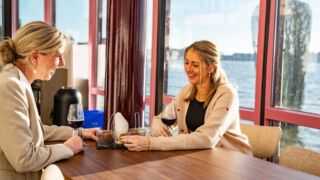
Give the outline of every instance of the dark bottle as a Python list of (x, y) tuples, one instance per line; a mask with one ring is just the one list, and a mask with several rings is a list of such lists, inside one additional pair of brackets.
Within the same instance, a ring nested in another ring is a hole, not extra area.
[(78, 90), (71, 88), (66, 88), (62, 87), (62, 88), (58, 90), (54, 97), (53, 117), (53, 124), (58, 125), (68, 125), (67, 118), (70, 104), (77, 104), (82, 103), (82, 98), (81, 94)]

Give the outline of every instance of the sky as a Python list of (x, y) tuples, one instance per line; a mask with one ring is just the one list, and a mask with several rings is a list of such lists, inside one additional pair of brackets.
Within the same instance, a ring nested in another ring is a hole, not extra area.
[[(198, 0), (196, 4), (191, 0), (180, 1), (178, 0), (171, 0), (170, 27), (170, 47), (177, 48), (182, 48), (190, 44), (196, 40), (207, 39), (216, 43), (222, 53), (230, 54), (234, 52), (253, 53), (251, 29), (251, 18), (254, 11), (258, 4), (258, 0), (249, 0), (245, 1), (231, 0), (218, 1), (206, 0)], [(179, 11), (173, 11), (173, 9), (179, 9)]]
[[(207, 39), (214, 41), (218, 46), (220, 50), (223, 54), (231, 54), (235, 52), (246, 53), (253, 53), (253, 39), (258, 37), (252, 35), (251, 19), (254, 12), (259, 3), (259, 0), (196, 0), (171, 0), (169, 43), (170, 48), (183, 48), (190, 44), (196, 40)], [(56, 0), (57, 15), (56, 18), (56, 26), (66, 33), (71, 34), (74, 39), (79, 42), (88, 42), (88, 27), (89, 5), (88, 0)], [(18, 13), (23, 17), (22, 24), (34, 20), (44, 20), (43, 11), (42, 7), (44, 6), (43, 0), (20, 0), (21, 9)], [(320, 32), (320, 0), (299, 0), (310, 4), (312, 11), (312, 19), (317, 19), (312, 21), (311, 40), (309, 49), (314, 52), (320, 52), (320, 47), (318, 44), (320, 41), (319, 31)], [(148, 9), (147, 24), (149, 24), (147, 31), (147, 45), (150, 45), (152, 13), (152, 0), (148, 0)], [(36, 3), (39, 8), (33, 7)]]
[[(88, 32), (89, 4), (89, 0), (56, 0), (56, 27), (57, 27), (64, 32), (71, 35), (77, 42), (88, 42)], [(44, 0), (19, 0), (20, 6), (22, 7), (19, 11), (20, 16), (22, 25), (26, 24), (28, 22), (35, 20), (44, 20)]]
[[(253, 53), (253, 38), (257, 38), (257, 36), (253, 36), (253, 29), (251, 23), (252, 17), (259, 4), (259, 0), (222, 0), (218, 0), (214, 1), (210, 0), (198, 0), (196, 4), (193, 0), (171, 0), (170, 23), (170, 38), (169, 46), (173, 48), (181, 48), (192, 43), (193, 41), (203, 39), (208, 39), (216, 42), (221, 52), (225, 54), (231, 54), (235, 52), (248, 53)], [(319, 32), (320, 32), (320, 0), (300, 0), (310, 4), (313, 19), (318, 19), (312, 21), (311, 40), (309, 49), (312, 51), (319, 52), (320, 48), (319, 44), (320, 40)], [(178, 9), (175, 11), (172, 9)]]

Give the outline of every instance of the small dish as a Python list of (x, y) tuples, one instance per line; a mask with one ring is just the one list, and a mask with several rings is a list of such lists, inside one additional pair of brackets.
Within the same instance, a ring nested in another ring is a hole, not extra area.
[(105, 130), (103, 131), (99, 134), (97, 136), (98, 138), (97, 145), (102, 146), (108, 147), (113, 146), (114, 142), (114, 135), (113, 131), (109, 130)]

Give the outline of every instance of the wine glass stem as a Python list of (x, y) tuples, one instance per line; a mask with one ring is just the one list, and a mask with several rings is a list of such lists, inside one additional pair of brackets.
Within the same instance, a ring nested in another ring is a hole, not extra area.
[(171, 126), (168, 126), (167, 124), (168, 133), (169, 131), (169, 136), (173, 135), (170, 133), (172, 133), (171, 130)]

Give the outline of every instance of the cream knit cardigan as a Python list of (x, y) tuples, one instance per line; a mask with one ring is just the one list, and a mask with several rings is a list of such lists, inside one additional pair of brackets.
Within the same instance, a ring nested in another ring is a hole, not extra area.
[[(191, 92), (192, 85), (189, 84), (182, 88), (176, 97), (174, 102), (175, 104), (177, 116), (177, 121), (176, 125), (178, 126), (179, 134), (180, 135), (167, 137), (159, 136), (161, 137), (150, 137), (150, 150), (174, 150), (197, 149), (206, 149), (216, 147), (221, 147), (227, 149), (241, 152), (247, 154), (252, 154), (250, 145), (249, 144), (247, 136), (241, 133), (240, 129), (239, 114), (239, 103), (237, 93), (231, 84), (227, 83), (219, 86), (215, 94), (209, 104), (206, 111), (205, 116), (204, 124), (191, 133), (188, 133), (186, 122), (186, 114), (190, 103), (184, 100), (187, 95)], [(166, 126), (161, 122), (160, 116), (154, 116), (151, 127), (151, 133), (154, 134), (154, 130), (156, 126)]]

